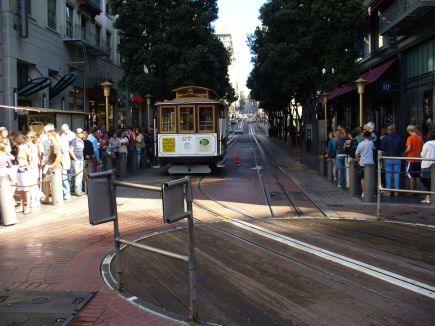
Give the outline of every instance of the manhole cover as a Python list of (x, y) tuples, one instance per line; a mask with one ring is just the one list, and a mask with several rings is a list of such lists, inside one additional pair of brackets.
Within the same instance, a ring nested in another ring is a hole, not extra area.
[(83, 308), (91, 301), (96, 293), (76, 292), (35, 291), (17, 290), (8, 290), (0, 293), (0, 325), (50, 325), (54, 326), (69, 325)]
[(31, 299), (31, 302), (35, 304), (40, 304), (47, 303), (50, 299), (48, 297), (42, 296), (37, 296), (39, 297), (35, 297)]

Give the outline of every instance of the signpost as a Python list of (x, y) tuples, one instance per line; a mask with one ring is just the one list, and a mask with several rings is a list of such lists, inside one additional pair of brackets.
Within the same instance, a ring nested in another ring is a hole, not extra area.
[[(130, 246), (172, 258), (184, 261), (188, 263), (190, 289), (190, 320), (194, 321), (198, 319), (197, 305), (196, 280), (196, 258), (194, 246), (193, 221), (192, 207), (193, 200), (190, 176), (170, 181), (163, 183), (161, 187), (157, 187), (119, 181), (115, 180), (115, 174), (114, 170), (96, 173), (90, 173), (87, 180), (89, 215), (89, 220), (91, 225), (97, 225), (109, 222), (114, 222), (114, 233), (116, 273), (117, 287), (119, 291), (123, 290), (122, 266), (120, 255), (120, 248), (121, 244)], [(116, 204), (116, 187), (120, 187), (118, 186), (158, 192), (161, 192), (163, 204), (163, 223), (168, 224), (172, 223), (188, 218), (188, 223), (189, 251), (187, 256), (182, 255), (154, 247), (122, 239), (120, 237)]]

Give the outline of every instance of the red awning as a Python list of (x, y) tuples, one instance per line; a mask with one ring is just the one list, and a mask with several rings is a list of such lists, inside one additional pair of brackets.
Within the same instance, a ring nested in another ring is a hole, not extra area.
[(132, 96), (132, 102), (135, 103), (145, 103), (145, 101), (142, 97), (138, 96)]
[(360, 77), (366, 80), (366, 85), (368, 85), (375, 82), (392, 66), (396, 60), (397, 59), (393, 59), (373, 69)]
[[(366, 80), (366, 86), (371, 84), (377, 81), (391, 66), (395, 63), (396, 59), (393, 59), (359, 76), (359, 78)], [(331, 91), (329, 95), (328, 96), (328, 101), (345, 94), (350, 92), (357, 88), (355, 87), (357, 86), (345, 86), (345, 87), (334, 89), (336, 90)]]

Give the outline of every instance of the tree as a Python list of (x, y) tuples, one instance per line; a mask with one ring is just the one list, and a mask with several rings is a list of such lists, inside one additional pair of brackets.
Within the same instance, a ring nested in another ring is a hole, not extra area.
[[(353, 82), (355, 76), (354, 65), (356, 57), (354, 42), (360, 34), (362, 26), (362, 3), (358, 0), (268, 0), (260, 10), (260, 17), (262, 24), (248, 40), (253, 56), (254, 67), (248, 79), (248, 86), (251, 90), (252, 97), (260, 101), (261, 105), (269, 111), (273, 112), (287, 107), (292, 99), (303, 104), (303, 118), (306, 122), (312, 118), (313, 101), (318, 91), (330, 90), (335, 87)], [(322, 69), (328, 67), (335, 73), (323, 74)]]
[[(119, 30), (120, 40), (119, 52), (123, 60), (122, 65), (126, 75), (121, 82), (128, 88), (137, 91), (142, 94), (152, 93), (158, 101), (172, 97), (171, 90), (177, 87), (189, 85), (198, 85), (213, 89), (222, 97), (231, 103), (235, 98), (235, 93), (229, 81), (228, 70), (230, 63), (230, 56), (221, 41), (216, 37), (211, 23), (217, 19), (218, 10), (216, 0), (191, 1), (187, 0), (111, 0), (110, 5), (112, 12), (116, 16), (115, 27)], [(144, 73), (144, 65), (150, 70), (148, 74)]]

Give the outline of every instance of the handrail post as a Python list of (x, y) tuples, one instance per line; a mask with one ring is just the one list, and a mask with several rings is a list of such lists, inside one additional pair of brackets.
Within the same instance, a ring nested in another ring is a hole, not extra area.
[(377, 165), (378, 163), (377, 180), (377, 221), (380, 221), (381, 219), (381, 190), (382, 184), (381, 184), (382, 160), (383, 156), (382, 158), (383, 153), (382, 151), (378, 151), (378, 160)]
[(112, 171), (110, 186), (110, 198), (115, 217), (114, 224), (114, 233), (115, 255), (115, 266), (117, 282), (117, 287), (118, 291), (123, 291), (123, 284), (122, 269), (121, 258), (120, 245), (121, 247), (118, 219), (116, 200), (116, 192), (115, 177), (115, 173)]
[(190, 291), (190, 321), (194, 321), (198, 320), (197, 303), (196, 280), (196, 258), (194, 246), (193, 220), (193, 199), (191, 183), (191, 177), (186, 177), (187, 181), (186, 186), (186, 193), (187, 209), (190, 213), (188, 217), (188, 228), (189, 244), (188, 267), (189, 271)]

